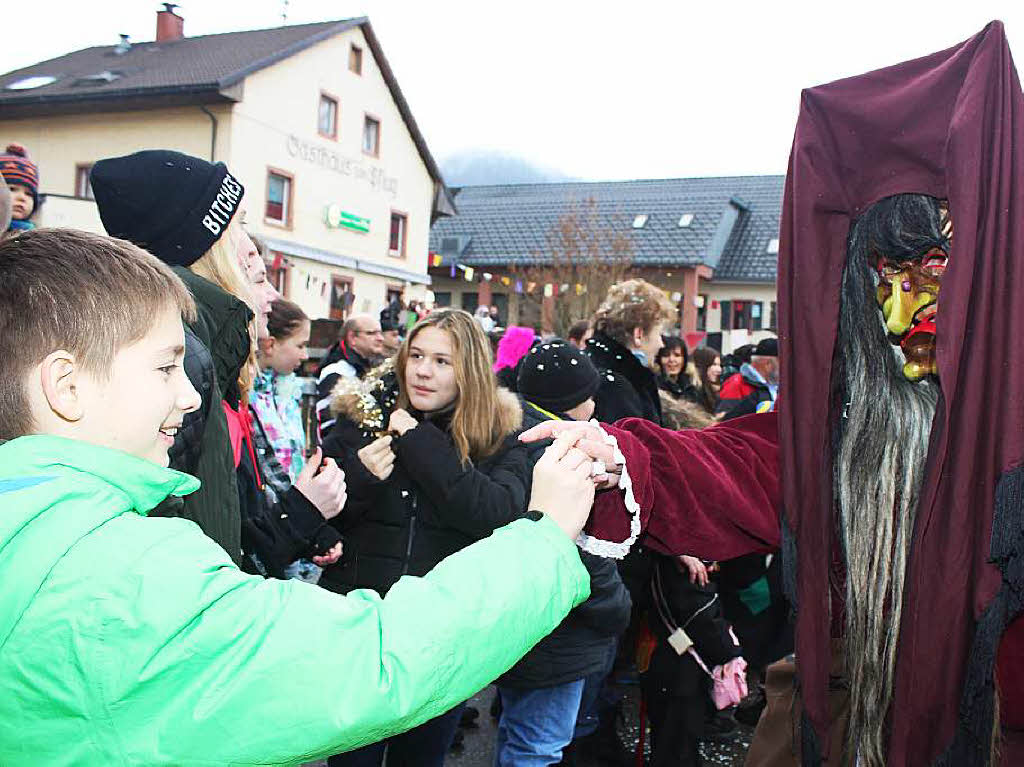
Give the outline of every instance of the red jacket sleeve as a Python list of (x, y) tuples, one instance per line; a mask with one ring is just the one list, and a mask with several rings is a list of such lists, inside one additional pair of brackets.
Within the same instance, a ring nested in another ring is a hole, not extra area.
[[(710, 560), (724, 560), (751, 553), (768, 553), (778, 549), (780, 541), (780, 492), (778, 476), (777, 418), (774, 412), (745, 417), (700, 430), (671, 431), (641, 419), (625, 419), (604, 428), (618, 440), (641, 512), (642, 543), (659, 552), (671, 555), (687, 554)], [(586, 531), (600, 539), (622, 541), (629, 535), (629, 517), (621, 490), (600, 493)]]

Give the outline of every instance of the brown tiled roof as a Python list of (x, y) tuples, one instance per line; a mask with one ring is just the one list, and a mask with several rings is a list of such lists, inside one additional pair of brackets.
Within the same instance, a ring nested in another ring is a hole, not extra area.
[[(117, 54), (117, 46), (92, 47), (0, 75), (0, 108), (9, 106), (66, 102), (107, 101), (133, 96), (191, 93), (217, 93), (237, 83), (247, 75), (292, 55), (320, 41), (365, 22), (365, 18), (184, 38), (175, 41), (134, 43), (125, 53)], [(9, 85), (32, 76), (51, 76), (57, 78), (53, 83), (29, 90), (8, 90)], [(116, 78), (109, 81), (84, 79), (111, 72)]]
[[(88, 48), (0, 75), (0, 114), (4, 117), (29, 117), (67, 113), (241, 100), (241, 93), (236, 87), (250, 74), (300, 52), (317, 43), (355, 27), (360, 27), (421, 157), (436, 185), (435, 211), (441, 216), (455, 213), (454, 203), (366, 16), (351, 19), (184, 38), (175, 41), (133, 43), (127, 51), (119, 54), (117, 45)], [(55, 77), (52, 83), (25, 90), (9, 90), (8, 86), (30, 77)]]

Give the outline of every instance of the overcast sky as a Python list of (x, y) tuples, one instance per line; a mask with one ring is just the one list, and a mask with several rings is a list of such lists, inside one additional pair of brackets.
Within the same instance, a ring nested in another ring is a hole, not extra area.
[[(655, 2), (599, 3), (562, 0), (498, 2), (353, 0), (193, 0), (182, 4), (186, 36), (278, 26), (286, 4), (289, 24), (368, 15), (431, 150), (438, 159), (471, 149), (495, 150), (524, 157), (531, 162), (585, 180), (784, 173), (801, 88), (852, 75), (939, 50), (966, 39), (995, 17), (1005, 21), (1010, 42), (1024, 41), (1024, 2), (872, 0), (849, 2)], [(6, 72), (84, 47), (113, 44), (122, 31), (137, 41), (153, 40), (158, 3), (147, 0), (22, 0), (4, 14), (4, 44), (0, 49), (0, 72)], [(1024, 53), (1015, 48), (1019, 67)]]

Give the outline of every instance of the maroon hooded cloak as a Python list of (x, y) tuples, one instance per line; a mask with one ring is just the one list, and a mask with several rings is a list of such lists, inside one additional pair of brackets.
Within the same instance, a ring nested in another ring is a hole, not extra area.
[[(837, 337), (841, 281), (851, 223), (873, 202), (898, 193), (921, 193), (948, 200), (955, 233), (938, 303), (937, 359), (942, 392), (934, 418), (907, 573), (887, 755), (887, 765), (987, 765), (994, 712), (994, 666), (999, 651), (1003, 724), (1024, 729), (1024, 620), (1009, 626), (1024, 608), (1024, 344), (1017, 337), (1024, 327), (1024, 99), (1001, 23), (994, 22), (964, 44), (930, 56), (807, 90), (803, 94), (785, 190), (779, 266), (781, 395), (776, 442), (774, 414), (744, 418), (700, 432), (671, 432), (630, 419), (608, 428), (624, 453), (640, 508), (646, 544), (663, 553), (723, 558), (776, 547), (778, 487), (773, 480), (777, 450), (784, 512), (782, 544), (788, 589), (797, 611), (796, 640), (804, 718), (801, 750), (804, 765), (817, 765), (829, 745), (830, 564), (837, 561), (832, 479), (832, 434), (843, 404), (834, 401), (833, 360)], [(601, 539), (622, 540), (628, 532), (628, 517), (619, 492), (600, 495), (587, 530)]]
[(992, 676), (995, 653), (1006, 625), (1021, 611), (1023, 478), (1019, 467), (1024, 451), (1024, 345), (1017, 334), (1024, 328), (1024, 99), (1001, 23), (995, 21), (966, 43), (930, 56), (803, 91), (785, 190), (779, 266), (782, 401), (779, 407), (780, 460), (785, 530), (796, 546), (796, 644), (805, 716), (804, 763), (813, 765), (828, 733), (829, 552), (834, 544), (831, 435), (838, 409), (830, 394), (842, 274), (851, 222), (876, 200), (898, 193), (922, 193), (948, 200), (955, 233), (938, 303), (937, 360), (942, 393), (934, 420), (908, 566), (887, 757), (888, 765), (986, 764), (992, 720)]

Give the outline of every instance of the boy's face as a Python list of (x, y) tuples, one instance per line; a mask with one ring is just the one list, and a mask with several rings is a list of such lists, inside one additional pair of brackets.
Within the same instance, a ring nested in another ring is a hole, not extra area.
[(18, 220), (26, 220), (31, 216), (34, 206), (33, 198), (31, 192), (25, 187), (19, 184), (8, 184), (12, 203), (12, 218)]
[(78, 371), (75, 384), (80, 416), (64, 434), (84, 441), (119, 450), (163, 466), (168, 466), (168, 451), (185, 414), (199, 408), (200, 398), (186, 376), (183, 368), (184, 334), (181, 317), (176, 308), (169, 306), (158, 314), (150, 331), (143, 339), (119, 350), (112, 361), (109, 378), (101, 380), (87, 372)]
[(564, 412), (566, 415), (576, 421), (589, 421), (593, 415), (595, 410), (595, 403), (592, 396), (582, 403)]

